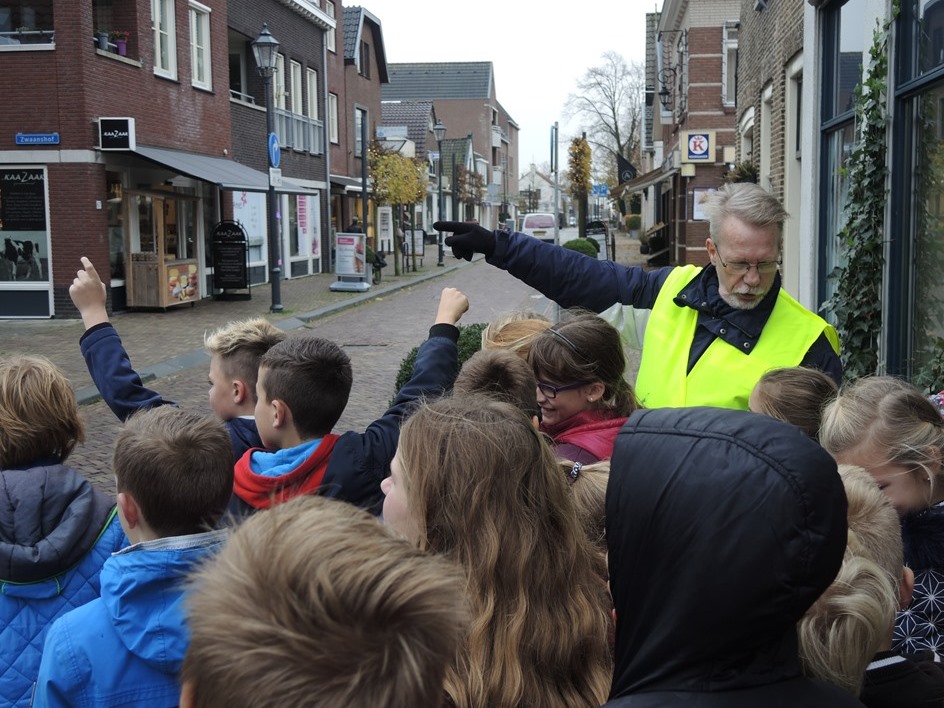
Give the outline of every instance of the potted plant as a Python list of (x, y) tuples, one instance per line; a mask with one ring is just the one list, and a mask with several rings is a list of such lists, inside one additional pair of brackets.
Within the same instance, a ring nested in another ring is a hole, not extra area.
[(129, 32), (121, 30), (112, 30), (109, 37), (115, 44), (117, 49), (117, 53), (121, 56), (126, 56), (127, 52), (127, 44), (129, 37)]
[(638, 238), (641, 225), (641, 216), (638, 214), (630, 214), (626, 216), (626, 226), (631, 238)]
[(109, 31), (102, 29), (98, 29), (95, 33), (97, 45), (96, 45), (98, 49), (104, 51), (108, 51), (109, 45)]

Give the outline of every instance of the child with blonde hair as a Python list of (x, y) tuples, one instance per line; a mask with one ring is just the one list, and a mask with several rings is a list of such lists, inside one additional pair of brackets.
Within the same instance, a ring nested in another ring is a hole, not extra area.
[(488, 324), (482, 333), (482, 349), (508, 349), (527, 361), (529, 353), (531, 341), (553, 324), (544, 316), (535, 312), (519, 311), (506, 314)]
[(907, 382), (888, 376), (865, 377), (842, 389), (837, 397), (825, 407), (820, 435), (821, 444), (842, 464), (859, 465), (871, 475), (901, 517), (905, 564), (915, 572), (915, 587), (911, 605), (898, 615), (893, 648), (906, 651), (941, 648), (944, 637), (944, 609), (938, 588), (944, 586), (944, 486), (941, 479), (941, 464), (944, 451), (944, 420), (923, 393)]
[(0, 702), (8, 706), (29, 706), (34, 678), (39, 668), (43, 643), (49, 626), (62, 614), (100, 596), (100, 570), (110, 555), (127, 544), (113, 500), (95, 489), (82, 475), (66, 463), (76, 444), (84, 441), (84, 425), (69, 381), (60, 369), (43, 357), (18, 356), (0, 359), (0, 517), (3, 574), (0, 598)]
[(450, 397), (421, 407), (404, 425), (390, 477), (383, 482), (385, 522), (422, 549), (436, 553), (455, 563), (464, 574), (472, 620), (467, 638), (446, 674), (446, 693), (450, 704), (459, 708), (534, 706), (559, 707), (598, 706), (606, 697), (611, 668), (607, 637), (610, 605), (604, 583), (594, 569), (591, 550), (553, 453), (526, 415), (512, 405), (478, 395)]

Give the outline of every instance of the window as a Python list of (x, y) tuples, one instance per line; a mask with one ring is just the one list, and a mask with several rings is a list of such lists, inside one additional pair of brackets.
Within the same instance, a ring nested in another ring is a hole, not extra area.
[(285, 64), (285, 57), (281, 54), (277, 54), (276, 61), (276, 66), (274, 76), (274, 96), (273, 100), (275, 108), (284, 110), (286, 107), (286, 87)]
[(0, 48), (16, 48), (26, 45), (50, 45), (54, 43), (54, 17), (53, 0), (13, 0), (0, 7)]
[(304, 106), (302, 88), (302, 67), (300, 63), (295, 61), (291, 61), (290, 66), (291, 92), (290, 96), (292, 112), (300, 115), (304, 112), (303, 108)]
[(211, 72), (210, 17), (210, 8), (196, 2), (190, 2), (191, 61), (192, 65), (192, 86), (207, 89), (212, 89)]
[(307, 99), (307, 115), (313, 119), (318, 119), (319, 113), (318, 105), (319, 103), (319, 95), (317, 83), (317, 72), (312, 69), (306, 69)]
[(329, 139), (331, 143), (339, 144), (338, 101), (337, 94), (329, 93), (328, 97), (329, 125)]
[(738, 39), (738, 22), (726, 22), (723, 28), (722, 72), (723, 76), (722, 93), (722, 101), (725, 106), (734, 106), (736, 101), (736, 83)]
[(758, 177), (758, 183), (767, 190), (771, 192), (771, 177), (772, 173), (771, 150), (774, 143), (772, 133), (772, 106), (773, 88), (771, 84), (767, 84), (763, 90), (761, 107), (760, 128), (760, 144), (762, 148), (760, 154)]
[[(326, 34), (326, 43), (328, 51), (336, 52), (336, 29), (329, 29)], [(325, 3), (325, 12), (332, 20), (336, 20), (336, 11), (335, 4), (329, 1)]]
[(152, 0), (151, 6), (152, 28), (154, 51), (154, 74), (173, 79), (177, 79), (175, 21), (174, 0)]
[(359, 62), (359, 66), (358, 70), (360, 74), (366, 78), (370, 79), (370, 46), (363, 40), (360, 45)]
[(363, 156), (362, 127), (363, 126), (368, 124), (367, 112), (365, 109), (355, 108), (354, 115), (355, 120), (354, 121), (355, 141), (354, 154), (357, 158)]

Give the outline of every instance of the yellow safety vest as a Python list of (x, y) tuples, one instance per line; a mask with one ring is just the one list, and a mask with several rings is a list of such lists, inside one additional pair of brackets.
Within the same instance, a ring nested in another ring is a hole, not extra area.
[[(673, 269), (659, 292), (646, 328), (641, 360), (636, 383), (636, 392), (643, 405), (650, 408), (663, 407), (711, 406), (747, 410), (750, 392), (762, 375), (771, 369), (799, 365), (811, 346), (824, 332), (837, 354), (839, 350), (838, 334), (830, 324), (805, 308), (781, 288), (774, 307), (752, 351), (747, 355), (718, 336), (695, 364), (691, 372), (687, 373), (689, 355), (697, 324), (698, 311), (690, 307), (677, 305), (673, 300), (702, 269), (696, 266), (685, 266)], [(752, 345), (744, 342), (745, 350)]]

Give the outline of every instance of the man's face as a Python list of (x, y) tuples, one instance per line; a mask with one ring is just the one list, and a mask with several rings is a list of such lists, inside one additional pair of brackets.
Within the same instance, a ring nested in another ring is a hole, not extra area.
[(780, 246), (776, 226), (760, 227), (748, 224), (734, 216), (729, 216), (722, 222), (716, 240), (708, 239), (706, 245), (711, 263), (716, 266), (719, 282), (719, 293), (723, 300), (733, 308), (745, 310), (753, 309), (760, 303), (769, 291), (776, 276), (776, 270), (762, 274), (755, 266), (741, 273), (731, 264), (748, 263), (753, 264), (774, 262), (780, 260)]

